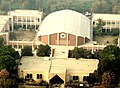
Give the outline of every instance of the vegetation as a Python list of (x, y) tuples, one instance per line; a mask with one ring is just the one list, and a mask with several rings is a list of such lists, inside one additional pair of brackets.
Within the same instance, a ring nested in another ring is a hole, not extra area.
[(92, 6), (92, 12), (97, 13), (118, 13), (116, 14), (120, 13), (120, 8), (119, 10), (120, 6), (120, 1), (118, 0), (95, 0), (95, 1)]
[(42, 44), (38, 46), (37, 52), (37, 56), (43, 57), (46, 56), (50, 56), (51, 52), (51, 47), (48, 45), (42, 45)]
[[(113, 86), (114, 85), (118, 86), (116, 85), (119, 83), (120, 79), (120, 70), (119, 72), (120, 68), (119, 66), (120, 62), (120, 48), (114, 45), (107, 45), (109, 46), (105, 47), (101, 53), (100, 57), (101, 57), (99, 60), (98, 68), (93, 74), (92, 72), (93, 76), (89, 75), (90, 80), (89, 78), (89, 80), (87, 79), (88, 81), (91, 80), (97, 80), (95, 81), (90, 81), (94, 83), (96, 82), (100, 82), (104, 84), (102, 85), (106, 85), (104, 83), (105, 79), (107, 83), (111, 85)], [(110, 79), (111, 77), (112, 81), (109, 80), (110, 81), (107, 80)], [(109, 77), (110, 74), (110, 78)], [(111, 82), (109, 83), (107, 82), (109, 82)], [(109, 86), (108, 88), (110, 88)], [(107, 78), (104, 78), (105, 77)], [(111, 84), (112, 83), (114, 84)]]
[(4, 45), (0, 47), (0, 87), (3, 88), (17, 88), (18, 86), (17, 79), (16, 81), (17, 75), (17, 66), (18, 64), (16, 62), (17, 59), (19, 59), (19, 53), (13, 49), (13, 48), (9, 46), (4, 46)]
[(32, 49), (32, 47), (30, 46), (24, 46), (23, 50), (22, 48), (21, 51), (21, 56), (33, 56)]
[(10, 32), (9, 36), (10, 34), (9, 39), (12, 40), (16, 40), (17, 38), (16, 39), (16, 34), (14, 32)]
[(5, 68), (12, 74), (16, 74), (16, 70), (18, 70), (14, 68), (17, 66), (16, 60), (19, 59), (19, 55), (18, 51), (14, 51), (16, 50), (9, 46), (3, 46), (1, 47), (0, 48), (0, 70), (5, 69)]
[(0, 46), (3, 46), (4, 44), (4, 38), (2, 37), (0, 37)]
[(99, 22), (96, 24), (96, 28), (95, 26), (93, 30), (93, 34), (94, 36), (97, 35), (101, 35), (103, 27), (105, 24), (102, 20), (103, 19), (98, 19), (97, 21)]
[(92, 58), (92, 54), (91, 51), (87, 51), (86, 49), (82, 49), (82, 48), (75, 47), (71, 52), (72, 53), (70, 53), (72, 58), (77, 58), (75, 59), (84, 58)]

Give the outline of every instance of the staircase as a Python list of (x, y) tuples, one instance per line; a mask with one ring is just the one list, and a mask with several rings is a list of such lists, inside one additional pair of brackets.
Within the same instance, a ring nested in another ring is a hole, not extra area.
[(68, 49), (64, 48), (66, 47), (61, 46), (56, 48), (55, 49), (53, 57), (56, 58), (68, 58)]

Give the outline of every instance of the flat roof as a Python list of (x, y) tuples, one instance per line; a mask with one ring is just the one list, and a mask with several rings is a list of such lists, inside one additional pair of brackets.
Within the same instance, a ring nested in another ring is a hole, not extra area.
[(93, 13), (92, 15), (92, 19), (95, 20), (100, 19), (98, 18), (105, 20), (120, 20), (120, 14), (105, 14)]
[(23, 57), (20, 62), (22, 63), (20, 64), (23, 64), (18, 67), (20, 68), (26, 71), (26, 70), (29, 71), (38, 71), (45, 72), (49, 72), (50, 65), (51, 61), (47, 61), (43, 60), (44, 59), (40, 57), (36, 57), (26, 56), (28, 57)]
[(5, 15), (0, 15), (0, 33), (1, 31), (5, 25), (8, 21), (9, 20), (9, 16)]
[(43, 13), (38, 10), (13, 10), (15, 11), (11, 11), (7, 14), (17, 16), (30, 16), (33, 15), (31, 16), (37, 15), (41, 15)]

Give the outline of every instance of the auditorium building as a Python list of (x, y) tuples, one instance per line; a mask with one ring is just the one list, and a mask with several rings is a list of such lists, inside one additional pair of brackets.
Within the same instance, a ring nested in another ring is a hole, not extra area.
[(44, 19), (39, 29), (39, 31), (37, 35), (39, 39), (39, 41), (41, 41), (43, 43), (51, 45), (66, 46), (79, 46), (86, 43), (86, 42), (90, 41), (91, 37), (90, 22), (90, 21), (87, 17), (80, 13), (70, 10), (60, 10), (62, 11), (57, 11), (50, 14)]

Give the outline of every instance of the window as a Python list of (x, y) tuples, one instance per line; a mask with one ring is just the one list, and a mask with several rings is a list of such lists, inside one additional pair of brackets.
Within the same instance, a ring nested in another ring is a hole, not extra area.
[(27, 74), (27, 78), (30, 79), (32, 78), (32, 74)]
[(37, 79), (42, 79), (42, 74), (37, 74)]
[(93, 20), (93, 25), (95, 25), (95, 22)]
[(75, 76), (73, 76), (73, 80), (75, 80)]
[(60, 33), (60, 38), (65, 38), (66, 36), (63, 32), (61, 35)]
[(79, 80), (79, 78), (80, 77), (76, 76), (76, 80)]
[(110, 25), (110, 22), (107, 22), (108, 25)]
[(73, 80), (79, 80), (79, 76), (73, 76)]
[(115, 22), (112, 22), (112, 24), (115, 24)]

